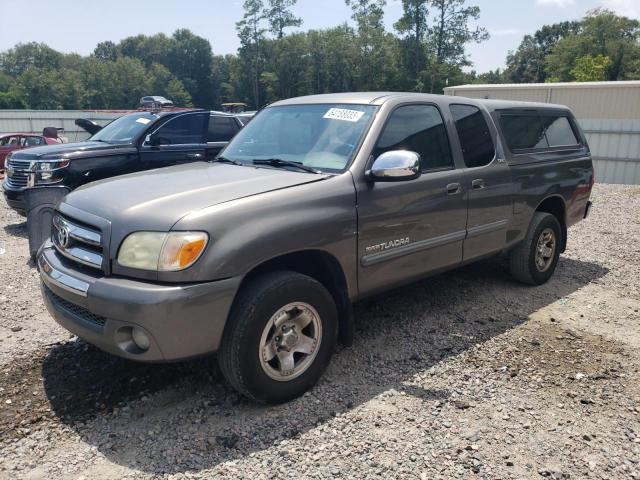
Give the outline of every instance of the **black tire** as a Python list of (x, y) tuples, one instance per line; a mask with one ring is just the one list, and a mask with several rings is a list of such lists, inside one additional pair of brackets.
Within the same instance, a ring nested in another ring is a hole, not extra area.
[[(528, 232), (524, 240), (510, 252), (510, 271), (514, 278), (521, 282), (532, 285), (540, 285), (548, 281), (554, 273), (557, 265), (562, 243), (563, 245), (562, 229), (558, 219), (552, 214), (541, 212), (535, 212), (532, 219)], [(543, 272), (536, 265), (536, 252), (538, 240), (543, 232), (550, 227), (555, 235), (555, 250), (550, 264)]]
[[(229, 316), (218, 355), (218, 360), (222, 373), (231, 385), (242, 394), (257, 402), (275, 404), (288, 401), (301, 395), (315, 385), (327, 366), (335, 348), (338, 328), (338, 318), (336, 306), (332, 296), (322, 284), (310, 277), (292, 271), (278, 271), (263, 275), (253, 280), (240, 291)], [(267, 375), (260, 362), (259, 350), (261, 338), (268, 321), (281, 308), (293, 302), (303, 302), (311, 306), (317, 311), (322, 327), (322, 335), (314, 358), (307, 368), (298, 376), (290, 380), (275, 380)]]

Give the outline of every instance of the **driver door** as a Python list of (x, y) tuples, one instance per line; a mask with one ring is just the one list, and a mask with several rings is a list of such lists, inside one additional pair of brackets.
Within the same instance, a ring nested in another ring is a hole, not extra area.
[(172, 118), (151, 133), (151, 142), (144, 141), (140, 148), (141, 165), (143, 170), (156, 168), (183, 163), (206, 160), (206, 150), (205, 133), (208, 127), (209, 112), (189, 112)]
[(410, 150), (420, 154), (422, 174), (418, 179), (393, 182), (368, 182), (358, 192), (358, 278), (360, 294), (366, 295), (407, 282), (443, 268), (458, 264), (462, 261), (462, 249), (466, 231), (467, 204), (463, 172), (455, 169), (448, 134), (441, 114), (436, 106), (429, 104), (412, 104), (398, 106), (391, 114), (379, 138), (372, 155), (374, 159), (386, 151), (401, 150)]

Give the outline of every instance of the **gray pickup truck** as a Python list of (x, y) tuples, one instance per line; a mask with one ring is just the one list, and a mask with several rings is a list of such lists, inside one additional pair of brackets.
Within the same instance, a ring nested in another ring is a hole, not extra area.
[(353, 323), (352, 305), (359, 299), (505, 251), (510, 255), (510, 269), (517, 280), (536, 286), (549, 280), (567, 243), (567, 228), (588, 215), (594, 176), (589, 147), (571, 112), (564, 106), (493, 101), (419, 94), (378, 92), (319, 95), (280, 101), (262, 110), (232, 141), (215, 161), (173, 166), (91, 183), (67, 195), (55, 210), (53, 237), (40, 248), (37, 259), (45, 304), (58, 323), (99, 348), (128, 359), (151, 362), (191, 358), (216, 353), (222, 371), (233, 387), (256, 401), (274, 403), (290, 400), (312, 387), (327, 366), (337, 341), (351, 342)]

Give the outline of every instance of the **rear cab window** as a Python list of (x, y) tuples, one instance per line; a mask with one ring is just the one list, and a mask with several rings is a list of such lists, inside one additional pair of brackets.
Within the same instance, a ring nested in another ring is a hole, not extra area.
[(568, 115), (563, 112), (553, 113), (532, 111), (524, 113), (517, 113), (503, 112), (500, 116), (500, 125), (509, 149), (514, 153), (524, 153), (566, 148), (576, 148), (581, 146)]

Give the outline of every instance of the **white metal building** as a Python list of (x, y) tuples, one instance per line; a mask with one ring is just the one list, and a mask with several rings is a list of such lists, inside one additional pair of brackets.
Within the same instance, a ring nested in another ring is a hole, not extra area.
[(529, 84), (508, 84), (466, 85), (445, 88), (445, 94), (480, 99), (484, 98), (540, 102), (566, 105), (572, 109), (586, 135), (593, 155), (597, 182), (604, 183), (640, 184), (640, 81), (559, 83)]

